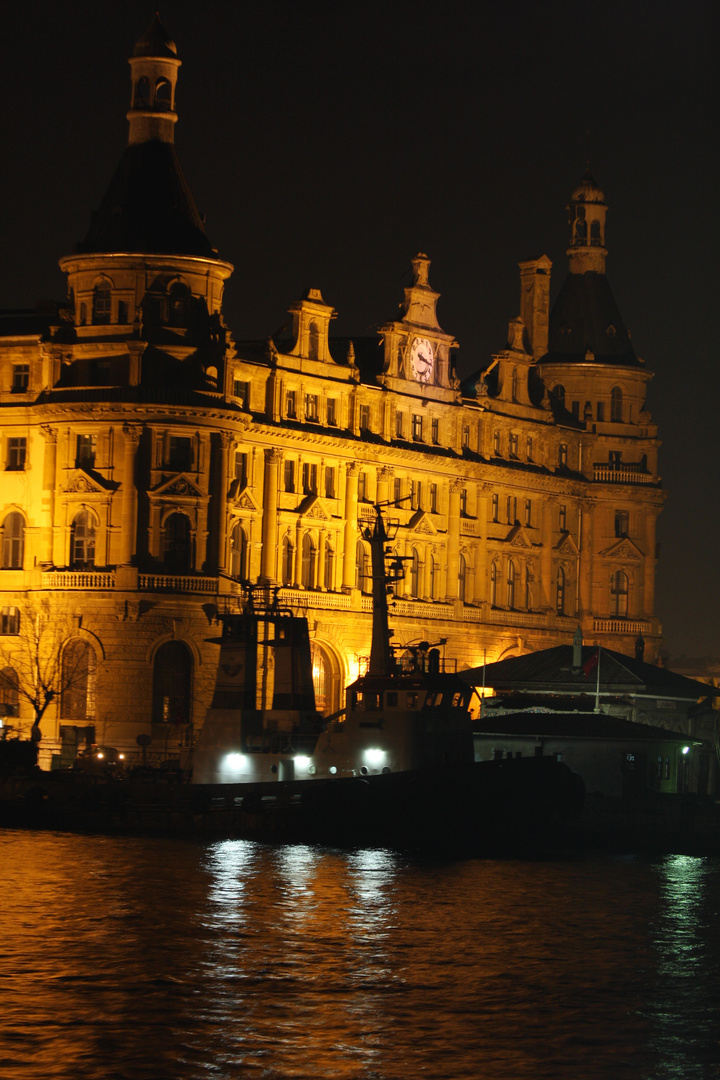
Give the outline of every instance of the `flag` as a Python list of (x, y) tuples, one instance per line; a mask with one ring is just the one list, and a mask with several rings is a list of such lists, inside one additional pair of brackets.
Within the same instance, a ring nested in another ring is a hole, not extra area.
[(599, 664), (599, 647), (594, 649), (586, 660), (583, 665), (583, 673), (587, 679), (591, 673)]

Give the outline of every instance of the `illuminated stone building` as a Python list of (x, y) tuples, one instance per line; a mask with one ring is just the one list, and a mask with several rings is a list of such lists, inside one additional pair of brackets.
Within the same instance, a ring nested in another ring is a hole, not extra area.
[(218, 609), (237, 602), (241, 580), (281, 587), (281, 600), (309, 617), (320, 706), (330, 712), (370, 651), (369, 550), (362, 533), (373, 518), (373, 502), (393, 502), (394, 551), (406, 561), (391, 614), (396, 643), (445, 642), (444, 654), (462, 668), (571, 640), (578, 623), (586, 640), (631, 653), (642, 634), (648, 659), (656, 655), (661, 633), (654, 613), (655, 523), (663, 498), (657, 476), (657, 432), (643, 406), (649, 373), (636, 357), (604, 276), (606, 200), (588, 174), (571, 196), (570, 273), (551, 312), (549, 259), (520, 263), (521, 306), (505, 349), (461, 385), (453, 364), (454, 337), (439, 327), (427, 256), (416, 255), (401, 317), (383, 324), (375, 341), (338, 342), (329, 335), (335, 311), (316, 288), (292, 305), (290, 337), (245, 348), (234, 341), (222, 318), (223, 288), (233, 269), (211, 246), (174, 152), (175, 86), (180, 63), (174, 45), (156, 19), (134, 50), (128, 146), (84, 240), (60, 264), (68, 279), (68, 301), (47, 312), (4, 313), (0, 322), (0, 396), (3, 466), (0, 493), (3, 711), (29, 727), (29, 706), (16, 703), (11, 672), (43, 599), (69, 625), (62, 658), (82, 673), (58, 697), (43, 719), (44, 747), (58, 749), (61, 736), (94, 721), (98, 741), (133, 747), (138, 734), (149, 735), (157, 753), (176, 745), (203, 720), (217, 660), (213, 620)]

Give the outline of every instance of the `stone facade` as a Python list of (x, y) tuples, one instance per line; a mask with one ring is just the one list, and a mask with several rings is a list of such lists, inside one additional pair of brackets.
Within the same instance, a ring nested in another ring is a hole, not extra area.
[(331, 712), (370, 652), (369, 550), (362, 532), (373, 521), (373, 503), (392, 503), (393, 551), (405, 567), (391, 614), (395, 643), (439, 642), (460, 669), (571, 640), (578, 623), (586, 640), (629, 653), (642, 634), (648, 659), (657, 656), (661, 631), (654, 613), (655, 523), (664, 499), (657, 470), (658, 433), (643, 405), (649, 373), (634, 354), (604, 277), (605, 198), (588, 175), (571, 197), (570, 274), (551, 313), (550, 260), (520, 263), (521, 315), (510, 323), (507, 347), (461, 384), (453, 363), (454, 338), (438, 324), (427, 256), (417, 254), (400, 317), (383, 325), (376, 340), (338, 341), (329, 334), (335, 312), (316, 288), (292, 306), (290, 338), (245, 346), (234, 340), (222, 319), (222, 290), (233, 268), (212, 249), (173, 150), (174, 98), (179, 59), (157, 18), (134, 50), (129, 145), (85, 240), (60, 264), (68, 278), (69, 300), (51, 310), (0, 316), (2, 611), (0, 707), (10, 723), (29, 729), (33, 709), (11, 685), (30, 626), (48, 609), (70, 622), (64, 650), (74, 656), (41, 723), (47, 755), (68, 733), (94, 722), (97, 740), (133, 749), (137, 734), (150, 736), (157, 755), (173, 750), (202, 724), (217, 663), (216, 612), (239, 602), (243, 581), (279, 587), (283, 603), (309, 617), (320, 705)]

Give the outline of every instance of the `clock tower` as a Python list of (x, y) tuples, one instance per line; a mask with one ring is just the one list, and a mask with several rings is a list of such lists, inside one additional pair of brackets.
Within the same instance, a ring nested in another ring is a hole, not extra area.
[(405, 394), (418, 394), (434, 400), (451, 401), (459, 400), (460, 390), (450, 351), (458, 345), (453, 336), (444, 332), (437, 321), (436, 307), (440, 294), (434, 291), (429, 284), (430, 259), (421, 252), (412, 260), (413, 284), (405, 289), (405, 298), (400, 319), (383, 325), (380, 329), (384, 345), (384, 360), (381, 380), (386, 387)]

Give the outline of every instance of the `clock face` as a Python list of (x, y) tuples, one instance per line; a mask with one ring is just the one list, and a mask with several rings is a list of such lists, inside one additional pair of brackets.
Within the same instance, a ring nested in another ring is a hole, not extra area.
[(415, 338), (412, 343), (410, 355), (410, 364), (413, 375), (420, 382), (427, 383), (432, 380), (434, 367), (434, 358), (432, 344), (428, 339), (422, 338)]

